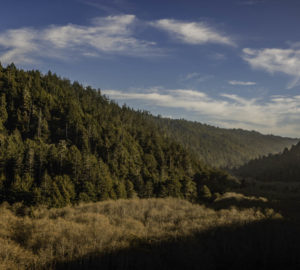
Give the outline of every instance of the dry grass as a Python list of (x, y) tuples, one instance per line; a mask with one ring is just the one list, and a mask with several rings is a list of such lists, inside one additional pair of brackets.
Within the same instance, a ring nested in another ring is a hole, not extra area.
[(135, 241), (160, 242), (186, 236), (221, 226), (230, 226), (244, 224), (270, 218), (280, 218), (273, 210), (263, 211), (254, 208), (239, 210), (233, 207), (217, 211), (200, 205), (196, 205), (184, 200), (168, 198), (166, 199), (138, 199), (111, 201), (92, 203), (58, 209), (48, 209), (40, 207), (35, 209), (25, 208), (20, 204), (12, 206), (4, 204), (0, 208), (0, 269), (39, 269), (44, 268), (49, 269), (54, 268), (56, 262), (69, 261), (74, 261), (90, 254), (102, 254), (130, 247)]
[(268, 199), (264, 197), (248, 196), (245, 195), (241, 193), (231, 192), (227, 192), (221, 195), (217, 198), (216, 198), (215, 202), (219, 202), (225, 200), (231, 199), (235, 199), (237, 201), (241, 201), (245, 200), (253, 202), (261, 202), (265, 203), (268, 202)]

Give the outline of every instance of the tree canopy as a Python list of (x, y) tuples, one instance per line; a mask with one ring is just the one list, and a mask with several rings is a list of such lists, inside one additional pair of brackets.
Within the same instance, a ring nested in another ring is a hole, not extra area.
[(134, 110), (125, 106), (121, 107), (101, 94), (100, 89), (96, 90), (58, 76), (50, 71), (45, 75), (35, 70), (29, 71), (19, 70), (12, 64), (5, 68), (0, 66), (0, 201), (22, 201), (28, 204), (44, 204), (57, 207), (81, 201), (95, 201), (109, 199), (139, 197), (163, 197), (170, 196), (198, 200), (201, 187), (205, 184), (213, 193), (221, 188), (215, 182), (237, 183), (237, 181), (224, 171), (213, 169), (201, 163), (193, 153), (162, 132), (148, 112)]
[(290, 150), (286, 148), (283, 152), (278, 154), (270, 155), (257, 159), (253, 160), (249, 162), (245, 165), (236, 170), (234, 172), (242, 177), (250, 177), (255, 179), (261, 181), (269, 182), (274, 181), (295, 182), (300, 181), (300, 143), (296, 144), (298, 145), (292, 146)]

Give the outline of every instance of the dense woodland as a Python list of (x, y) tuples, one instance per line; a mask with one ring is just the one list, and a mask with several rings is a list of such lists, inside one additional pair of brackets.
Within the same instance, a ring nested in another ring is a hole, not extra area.
[(213, 167), (224, 166), (230, 167), (258, 155), (280, 150), (284, 146), (289, 146), (296, 140), (272, 136), (266, 136), (253, 132), (221, 129), (182, 120), (172, 120), (155, 117), (144, 111), (135, 111), (125, 105), (121, 107), (101, 94), (100, 89), (96, 90), (62, 78), (50, 72), (44, 75), (37, 71), (22, 71), (11, 64), (5, 68), (0, 65), (0, 201), (7, 201), (11, 202), (22, 201), (28, 204), (45, 204), (58, 207), (82, 201), (95, 201), (109, 199), (140, 197), (140, 198), (173, 196), (195, 201), (210, 197), (215, 193), (221, 193), (238, 184), (238, 180), (219, 169), (214, 169), (207, 164), (211, 163)]
[(243, 177), (251, 177), (257, 180), (261, 181), (272, 182), (276, 181), (291, 182), (295, 182), (300, 181), (300, 143), (296, 144), (298, 145), (292, 146), (290, 150), (286, 148), (283, 153), (271, 155), (266, 156), (259, 159), (252, 160), (245, 165), (236, 170), (235, 173)]
[(212, 166), (216, 167), (231, 168), (241, 166), (249, 161), (272, 153), (274, 154), (283, 151), (283, 149), (297, 143), (298, 139), (285, 138), (272, 135), (263, 135), (255, 131), (248, 131), (240, 129), (224, 129), (200, 123), (183, 120), (176, 120), (157, 117), (155, 119), (162, 130), (172, 138), (179, 142), (196, 155), (199, 159)]
[(237, 184), (236, 180), (223, 171), (212, 169), (200, 163), (195, 156), (166, 135), (162, 135), (157, 128), (156, 124), (149, 120), (149, 112), (137, 112), (125, 106), (121, 107), (101, 95), (100, 90), (95, 90), (90, 87), (84, 87), (77, 82), (72, 83), (66, 79), (62, 79), (49, 71), (45, 76), (38, 71), (27, 71), (19, 70), (12, 64), (5, 68), (0, 66), (0, 108), (1, 112), (0, 127), (0, 200), (10, 202), (23, 201), (28, 204), (46, 204), (50, 206), (60, 206), (81, 201), (96, 201), (110, 198), (153, 197), (164, 197), (171, 196), (184, 198), (194, 201), (213, 192), (221, 192), (232, 184)]

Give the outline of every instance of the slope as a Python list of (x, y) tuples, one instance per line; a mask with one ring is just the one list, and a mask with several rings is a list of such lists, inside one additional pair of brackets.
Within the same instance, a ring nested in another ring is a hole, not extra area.
[(298, 139), (294, 139), (271, 135), (263, 135), (255, 131), (248, 131), (240, 129), (226, 129), (215, 127), (205, 124), (183, 120), (177, 120), (155, 117), (154, 120), (164, 133), (180, 143), (195, 154), (200, 159), (206, 163), (216, 167), (231, 168), (240, 166), (251, 160), (268, 154), (281, 152), (286, 147), (290, 147), (298, 142)]
[(289, 150), (285, 149), (282, 153), (273, 155), (269, 155), (265, 157), (251, 161), (237, 170), (235, 173), (243, 177), (251, 177), (258, 180), (263, 181), (269, 182), (276, 181), (293, 182), (300, 181), (300, 168), (299, 166), (300, 162), (300, 142)]
[(28, 204), (45, 204), (58, 207), (82, 201), (95, 201), (109, 199), (139, 197), (164, 197), (168, 196), (181, 197), (194, 201), (201, 197), (204, 183), (216, 193), (230, 182), (236, 183), (227, 173), (207, 167), (178, 143), (158, 131), (146, 112), (137, 112), (124, 106), (120, 107), (100, 94), (100, 90), (84, 87), (77, 82), (72, 83), (67, 79), (63, 79), (49, 72), (45, 76), (38, 71), (27, 71), (19, 70), (12, 64), (5, 68), (0, 66), (0, 201), (22, 201)]

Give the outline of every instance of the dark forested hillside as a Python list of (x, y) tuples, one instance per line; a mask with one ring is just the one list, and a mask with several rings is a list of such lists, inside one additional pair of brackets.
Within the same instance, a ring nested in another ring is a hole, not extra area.
[(300, 143), (296, 144), (298, 145), (293, 146), (290, 150), (286, 149), (280, 154), (273, 155), (269, 155), (265, 157), (251, 161), (247, 164), (239, 168), (236, 173), (243, 177), (251, 177), (257, 180), (269, 182), (272, 181), (278, 181), (291, 182), (300, 181)]
[(251, 160), (272, 153), (279, 153), (285, 148), (297, 143), (298, 139), (293, 139), (270, 135), (263, 135), (254, 131), (248, 131), (240, 129), (227, 129), (219, 128), (204, 124), (183, 120), (176, 120), (157, 117), (154, 119), (163, 131), (169, 136), (183, 145), (192, 152), (200, 159), (206, 163), (216, 167), (225, 167), (232, 168), (242, 165)]
[(22, 201), (29, 204), (43, 203), (52, 206), (59, 206), (80, 201), (95, 201), (110, 198), (151, 197), (161, 197), (172, 196), (195, 200), (202, 196), (207, 197), (207, 185), (213, 192), (220, 192), (230, 181), (235, 182), (229, 175), (222, 171), (210, 169), (199, 163), (197, 159), (183, 147), (172, 139), (161, 134), (146, 112), (137, 112), (125, 106), (121, 107), (101, 95), (100, 90), (95, 90), (90, 87), (84, 87), (76, 82), (72, 83), (66, 79), (62, 79), (49, 71), (45, 76), (38, 71), (27, 71), (19, 70), (12, 64), (5, 68), (0, 65), (0, 201)]

